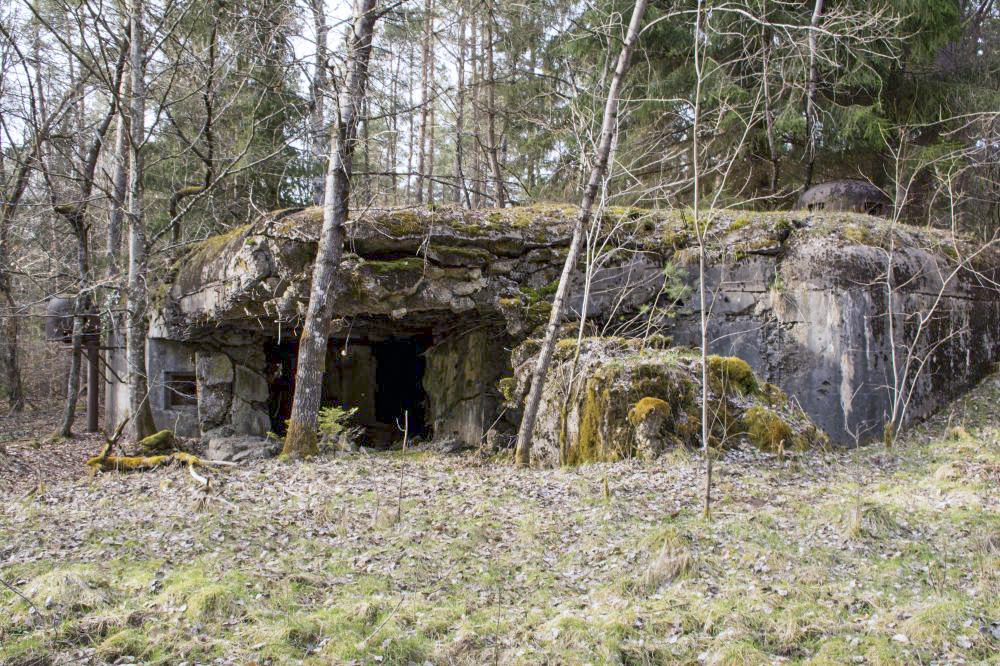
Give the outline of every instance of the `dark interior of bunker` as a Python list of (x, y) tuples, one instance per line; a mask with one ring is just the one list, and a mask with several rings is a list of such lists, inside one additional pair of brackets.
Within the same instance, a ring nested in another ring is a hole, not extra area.
[[(466, 345), (459, 345), (460, 351), (451, 351), (456, 343), (454, 337), (442, 336), (437, 344), (431, 331), (406, 331), (404, 335), (335, 337), (328, 342), (322, 386), (321, 405), (334, 405), (358, 409), (351, 422), (365, 429), (361, 444), (376, 448), (386, 448), (401, 440), (404, 424), (410, 438), (428, 439), (459, 434), (448, 427), (454, 411), (464, 409), (463, 400), (450, 400), (451, 391), (440, 391), (435, 401), (428, 393), (428, 386), (443, 380), (449, 388), (454, 388), (460, 375), (468, 374), (464, 369), (469, 362)], [(292, 405), (297, 359), (297, 341), (271, 338), (265, 343), (266, 373), (269, 388), (268, 409), (271, 431), (279, 435), (285, 434)], [(435, 359), (435, 377), (428, 381), (428, 354)], [(432, 401), (435, 405), (434, 415), (438, 417), (437, 429), (432, 414)], [(495, 382), (495, 378), (487, 376), (486, 381)], [(498, 368), (492, 374), (500, 374)]]

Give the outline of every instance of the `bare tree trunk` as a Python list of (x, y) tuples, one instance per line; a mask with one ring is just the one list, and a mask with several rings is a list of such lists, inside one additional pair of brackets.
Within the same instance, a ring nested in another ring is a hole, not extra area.
[(812, 16), (808, 38), (809, 54), (809, 66), (806, 101), (807, 162), (805, 190), (811, 186), (813, 177), (815, 160), (816, 122), (815, 97), (817, 85), (817, 54), (816, 33), (823, 10), (823, 0), (815, 0), (814, 10)]
[(437, 93), (435, 82), (435, 68), (436, 62), (435, 52), (433, 15), (429, 20), (430, 35), (428, 55), (428, 65), (430, 104), (428, 111), (428, 123), (427, 168), (426, 172), (427, 184), (427, 203), (430, 205), (434, 203), (434, 193), (435, 181), (434, 177), (436, 117), (435, 108)]
[(458, 54), (456, 63), (457, 77), (455, 135), (455, 186), (454, 195), (456, 203), (471, 207), (471, 205), (463, 171), (463, 146), (465, 102), (466, 32), (466, 12), (464, 3), (460, 3), (458, 29)]
[(372, 203), (373, 192), (371, 180), (370, 138), (369, 115), (369, 109), (368, 100), (365, 98), (362, 108), (363, 112), (362, 125), (362, 160), (363, 166), (362, 185), (361, 189), (362, 193), (362, 205), (366, 206)]
[[(773, 101), (770, 86), (770, 60), (772, 45), (772, 33), (769, 27), (765, 27), (763, 33), (762, 77), (764, 100), (764, 119), (771, 167), (769, 181), (769, 194), (775, 194), (778, 189), (779, 175), (779, 159), (773, 121)], [(767, 17), (767, 5), (765, 0), (763, 7), (763, 13), (766, 20)]]
[[(434, 173), (435, 151), (435, 110), (432, 102), (428, 115), (429, 120), (428, 131), (427, 170), (426, 174), (427, 186), (427, 201), (428, 205), (434, 204), (434, 188), (435, 184)], [(432, 99), (434, 95), (434, 89), (432, 83)], [(432, 57), (432, 67), (433, 65), (433, 55)]]
[[(73, 321), (71, 363), (67, 385), (67, 398), (64, 410), (63, 419), (59, 432), (60, 437), (72, 437), (72, 426), (74, 419), (79, 392), (82, 350), (83, 324), (83, 316), (75, 315)], [(74, 305), (74, 309), (78, 309), (79, 305)]]
[(483, 177), (483, 171), (481, 167), (480, 150), (481, 143), (480, 130), (480, 90), (481, 82), (478, 31), (479, 33), (478, 13), (473, 11), (471, 15), (470, 36), (471, 40), (470, 47), (472, 90), (471, 100), (473, 127), (473, 150), (471, 155), (473, 188), (471, 205), (472, 209), (479, 209), (482, 203)]
[[(430, 103), (430, 79), (433, 74), (430, 61), (433, 48), (433, 21), (432, 17), (433, 5), (433, 0), (425, 0), (424, 30), (422, 52), (421, 87), (421, 118), (420, 125), (416, 191), (416, 204), (423, 204), (426, 157), (428, 148), (427, 143), (428, 126)], [(429, 150), (434, 150), (432, 145)]]
[(17, 350), (18, 325), (16, 306), (13, 296), (13, 287), (9, 269), (10, 256), (8, 232), (15, 204), (6, 200), (0, 208), (0, 299), (2, 299), (3, 317), (2, 335), (3, 340), (0, 350), (2, 358), (6, 396), (12, 412), (18, 413), (24, 410), (25, 400)]
[(573, 236), (552, 306), (546, 332), (532, 376), (532, 380), (518, 436), (516, 452), (516, 462), (518, 466), (527, 466), (530, 462), (530, 453), (534, 426), (546, 376), (556, 342), (555, 338), (564, 310), (571, 277), (580, 257), (584, 233), (590, 220), (594, 201), (609, 162), (613, 138), (617, 128), (619, 99), (621, 87), (630, 67), (632, 54), (648, 0), (636, 0), (627, 33), (611, 83), (604, 111), (601, 132), (594, 165), (582, 200), (580, 215), (574, 228)]
[(374, 25), (378, 16), (374, 11), (376, 0), (354, 0), (352, 25), (346, 41), (346, 78), (338, 97), (338, 114), (335, 130), (331, 136), (331, 154), (327, 173), (323, 213), (323, 225), (314, 266), (307, 313), (299, 343), (293, 403), (283, 453), (294, 458), (317, 454), (317, 417), (321, 399), (321, 389), (334, 294), (333, 279), (340, 263), (345, 235), (344, 224), (348, 216), (352, 156), (355, 145), (359, 112), (364, 100)]
[[(117, 275), (119, 268), (117, 262), (120, 256), (122, 241), (122, 232), (127, 183), (127, 169), (128, 151), (126, 117), (123, 109), (119, 109), (115, 132), (114, 155), (114, 166), (111, 185), (112, 189), (111, 195), (106, 250), (108, 262), (109, 275)], [(129, 95), (129, 86), (123, 85), (122, 90), (119, 94), (119, 99), (126, 99)]]
[(408, 116), (408, 144), (405, 193), (405, 197), (406, 203), (409, 203), (411, 194), (413, 167), (413, 160), (415, 149), (415, 130), (414, 126), (415, 122), (414, 99), (413, 93), (412, 76), (414, 68), (414, 49), (411, 42), (407, 71), (409, 84), (407, 95), (408, 108), (410, 109)]
[[(4, 385), (11, 411), (17, 413), (23, 411), (25, 401), (18, 359), (17, 340), (18, 328), (16, 304), (13, 298), (13, 287), (10, 272), (9, 227), (16, 208), (27, 184), (28, 176), (27, 160), (18, 166), (18, 174), (15, 178), (13, 191), (4, 193), (4, 200), (0, 202), (0, 297), (2, 297), (2, 328), (3, 342), (0, 346), (0, 360), (4, 376)], [(4, 159), (0, 149), (0, 160)]]
[(131, 43), (130, 56), (131, 90), (129, 116), (129, 173), (128, 218), (129, 222), (126, 347), (129, 406), (131, 418), (130, 428), (132, 436), (137, 440), (155, 433), (155, 427), (148, 398), (145, 345), (147, 329), (146, 315), (147, 303), (147, 288), (146, 283), (148, 272), (146, 238), (143, 215), (142, 162), (142, 145), (144, 138), (145, 87), (144, 76), (144, 52), (142, 18), (142, 0), (128, 0)]
[[(703, 66), (701, 41), (696, 38), (694, 53), (695, 76), (694, 107), (692, 123), (692, 143), (693, 221), (698, 247), (699, 269), (698, 277), (700, 313), (699, 322), (700, 326), (701, 394), (701, 427), (702, 445), (705, 467), (703, 502), (703, 511), (706, 518), (710, 516), (713, 465), (710, 444), (711, 428), (709, 402), (708, 366), (708, 339), (707, 335), (708, 317), (705, 279), (706, 273), (705, 226), (700, 215), (700, 151), (699, 134), (701, 127), (701, 97), (703, 78)], [(698, 0), (694, 32), (696, 36), (702, 34), (702, 1)]]
[[(313, 17), (314, 29), (316, 36), (316, 48), (311, 96), (312, 96), (310, 151), (314, 164), (320, 164), (326, 147), (325, 118), (325, 96), (327, 88), (328, 30), (325, 13), (325, 4), (323, 0), (310, 0), (309, 4)], [(314, 203), (318, 205), (322, 203), (324, 179), (317, 175), (312, 184)]]
[[(109, 281), (117, 285), (122, 271), (122, 234), (124, 223), (124, 214), (127, 202), (129, 149), (130, 151), (128, 121), (130, 113), (126, 106), (131, 97), (131, 76), (124, 76), (117, 94), (117, 116), (113, 161), (113, 168), (108, 217), (108, 226), (106, 244), (106, 275)], [(112, 289), (105, 294), (104, 309), (108, 312), (106, 334), (108, 346), (107, 356), (109, 364), (115, 361), (122, 341), (126, 339), (124, 317), (119, 304), (119, 293)], [(106, 410), (106, 423), (111, 424), (115, 414)], [(107, 386), (105, 390), (106, 404), (111, 394)], [(104, 407), (109, 410), (109, 404)]]
[(393, 56), (395, 65), (391, 85), (391, 100), (392, 112), (389, 119), (390, 125), (390, 132), (388, 146), (387, 170), (390, 175), (390, 184), (391, 196), (386, 203), (398, 204), (398, 184), (397, 171), (398, 167), (399, 123), (398, 98), (398, 89), (401, 71), (402, 56), (397, 53)]
[(487, 148), (489, 161), (494, 181), (495, 195), (495, 205), (499, 207), (506, 207), (506, 197), (503, 177), (498, 152), (498, 141), (496, 133), (496, 83), (494, 61), (494, 38), (493, 31), (495, 20), (493, 0), (486, 0), (487, 4), (486, 33), (484, 39), (484, 48), (486, 52), (487, 81), (486, 86), (487, 102), (486, 106), (488, 142)]

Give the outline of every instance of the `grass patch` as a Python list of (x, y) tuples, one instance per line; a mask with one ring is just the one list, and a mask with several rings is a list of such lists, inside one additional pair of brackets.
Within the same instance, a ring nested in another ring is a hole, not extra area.
[[(988, 663), (1000, 648), (992, 632), (1000, 616), (1000, 520), (995, 493), (1000, 463), (1000, 382), (993, 378), (949, 410), (899, 438), (891, 453), (879, 447), (801, 452), (792, 463), (752, 447), (718, 451), (712, 521), (701, 516), (702, 454), (679, 446), (648, 465), (634, 460), (522, 472), (472, 456), (406, 455), (403, 491), (399, 489), (401, 454), (326, 457), (304, 463), (254, 463), (227, 473), (217, 490), (225, 502), (204, 502), (193, 513), (190, 481), (183, 468), (111, 477), (94, 484), (50, 484), (42, 497), (0, 502), (0, 548), (11, 553), (0, 576), (39, 607), (38, 613), (9, 589), (0, 586), (0, 663), (17, 665), (75, 658), (86, 648), (101, 662), (130, 661), (155, 664), (230, 662), (285, 664), (584, 664), (831, 664)], [(734, 392), (739, 372), (723, 374)], [(969, 438), (948, 431), (961, 426)]]

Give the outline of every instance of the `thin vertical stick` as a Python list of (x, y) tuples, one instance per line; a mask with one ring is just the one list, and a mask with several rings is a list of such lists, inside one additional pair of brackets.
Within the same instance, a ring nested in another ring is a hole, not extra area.
[[(400, 474), (397, 504), (397, 512), (396, 519), (397, 523), (401, 521), (401, 506), (403, 491), (403, 485), (405, 469), (405, 457), (401, 461)], [(405, 454), (408, 441), (408, 409), (404, 413), (404, 425), (403, 432), (404, 436), (402, 448), (402, 453)]]

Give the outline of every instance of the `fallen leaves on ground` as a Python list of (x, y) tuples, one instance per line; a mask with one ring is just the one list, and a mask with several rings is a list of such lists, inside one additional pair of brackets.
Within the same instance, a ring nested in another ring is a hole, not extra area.
[[(605, 663), (954, 663), (986, 659), (1000, 647), (1000, 496), (993, 471), (1000, 462), (1000, 418), (993, 414), (1000, 383), (992, 378), (954, 409), (971, 439), (947, 439), (944, 416), (909, 434), (890, 452), (880, 446), (797, 455), (785, 460), (751, 450), (732, 450), (719, 461), (712, 520), (701, 517), (702, 467), (697, 452), (672, 452), (654, 463), (626, 462), (523, 472), (503, 463), (421, 452), (338, 456), (299, 462), (260, 461), (230, 470), (211, 469), (212, 493), (202, 491), (181, 467), (88, 477), (81, 463), (101, 445), (74, 440), (78, 452), (8, 441), (19, 480), (0, 490), (0, 575), (13, 589), (0, 589), (0, 663), (354, 663), (358, 664)], [(75, 472), (45, 473), (50, 460), (76, 460)]]

